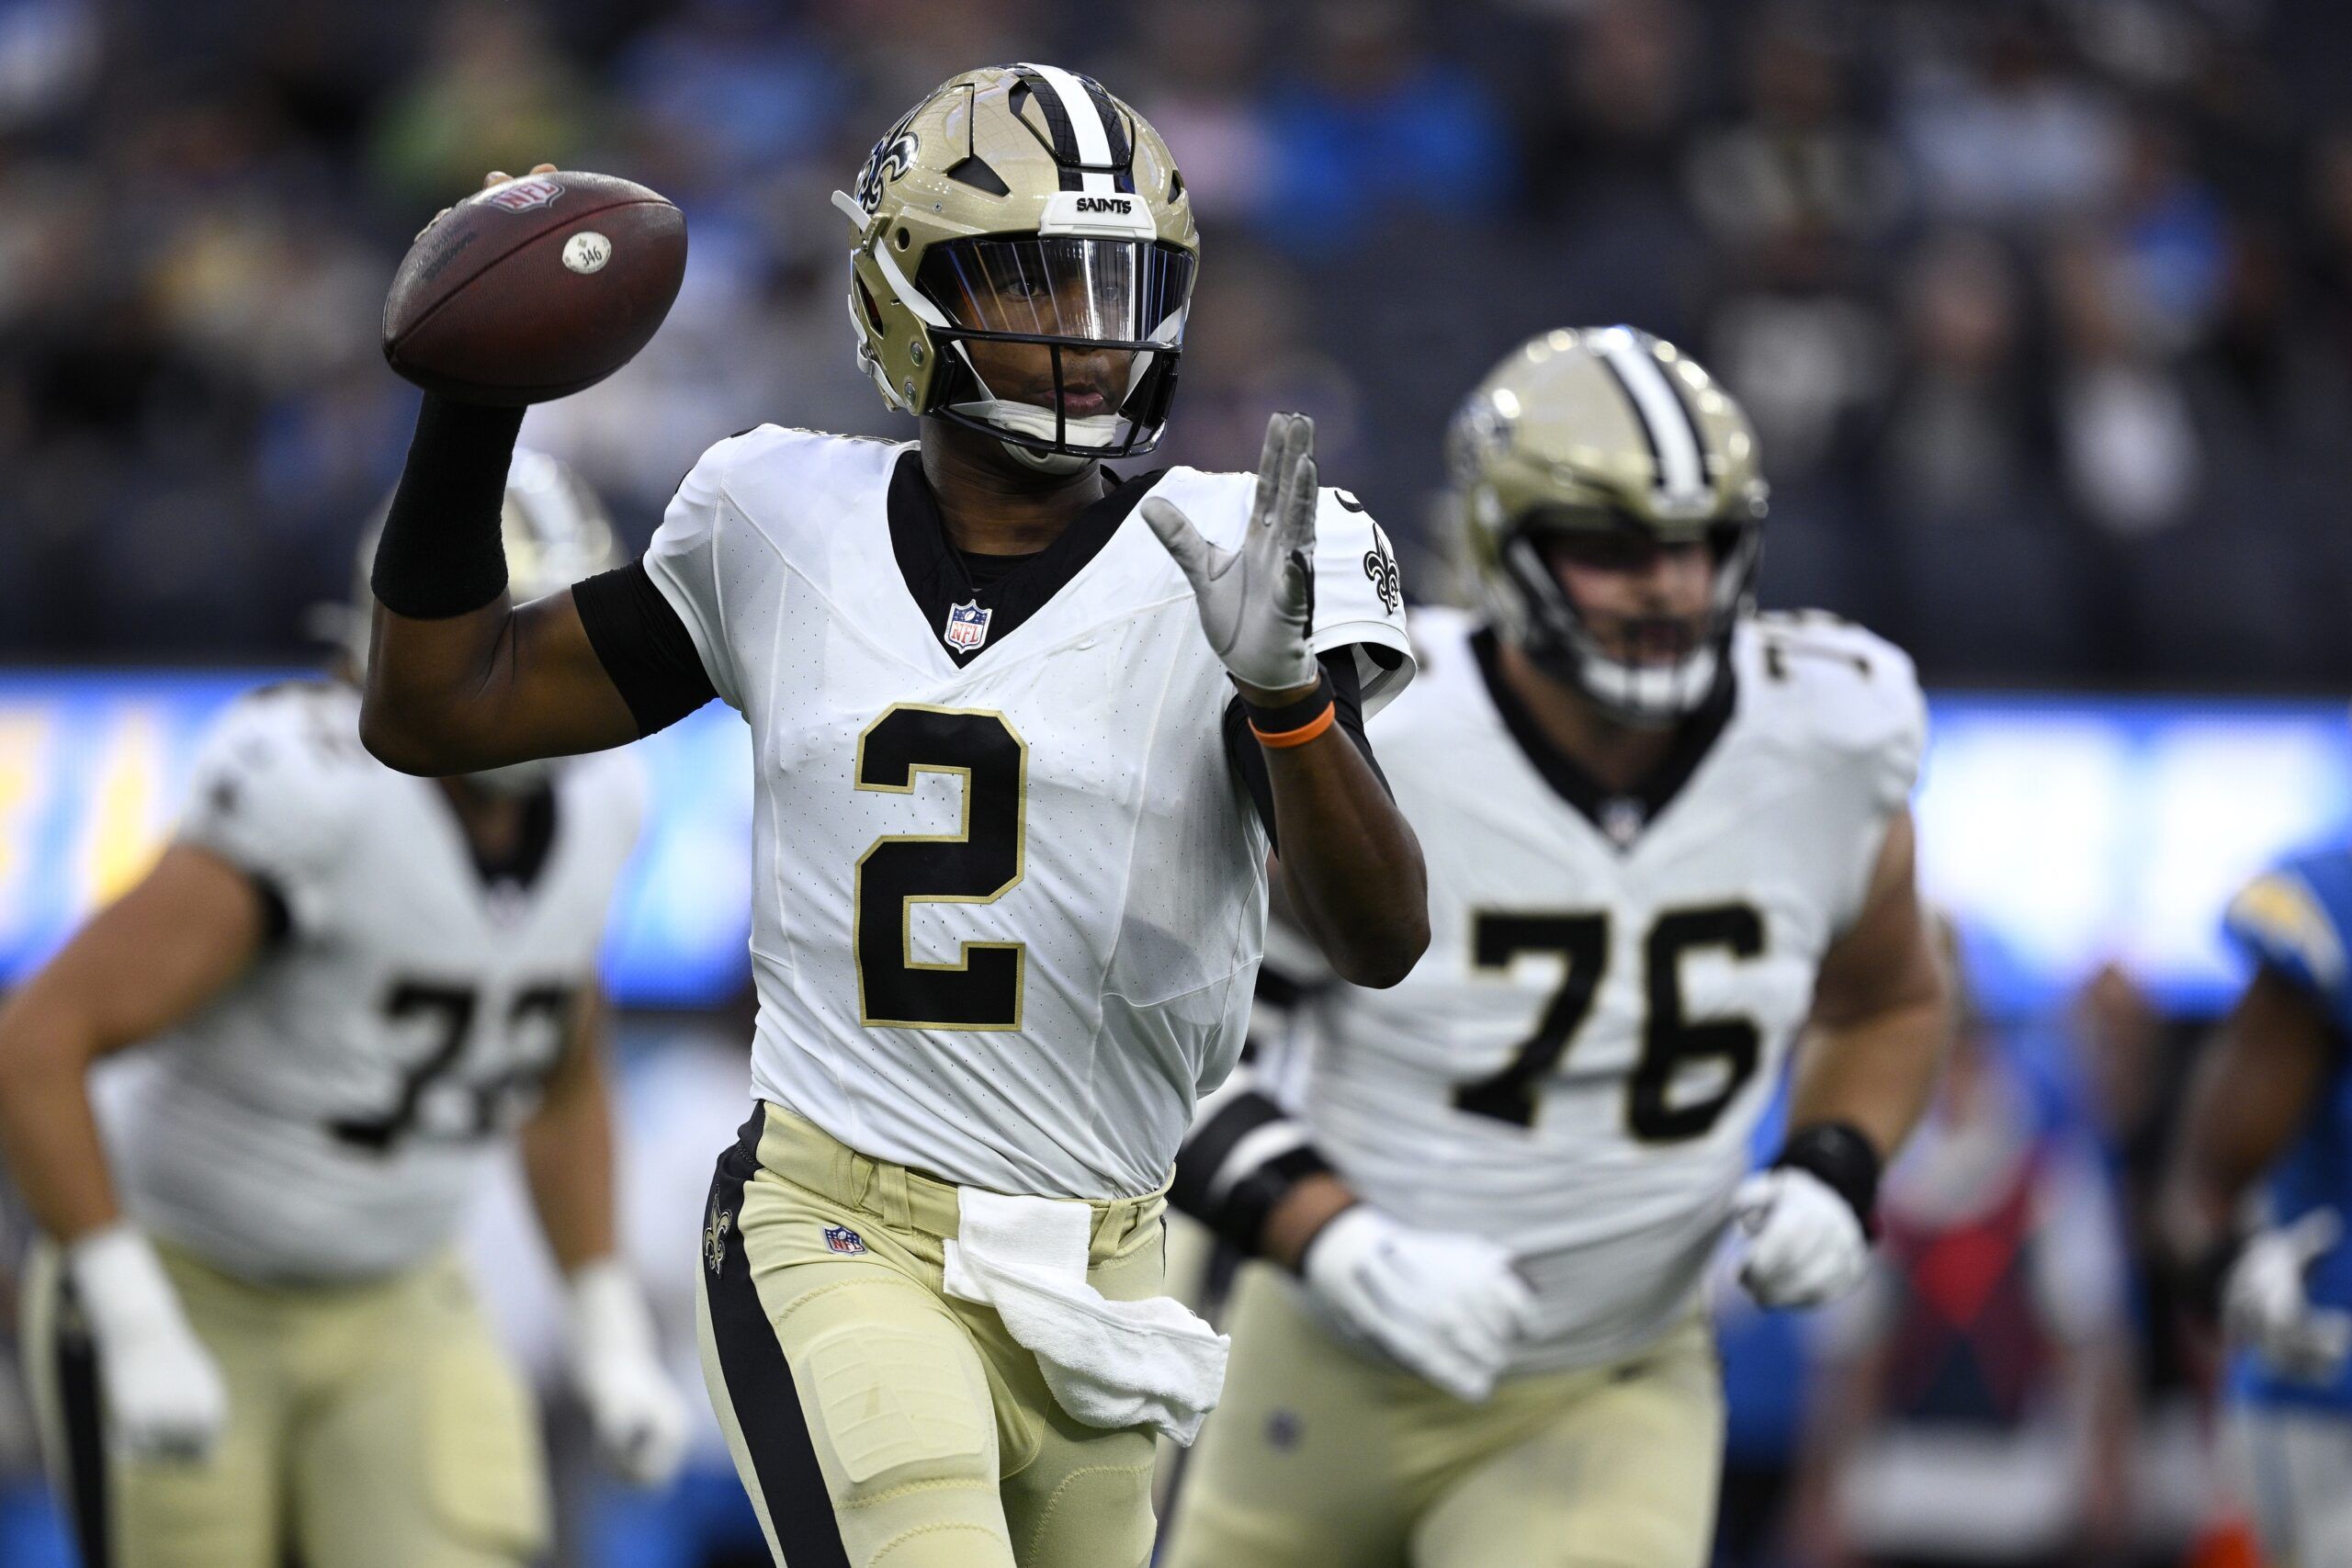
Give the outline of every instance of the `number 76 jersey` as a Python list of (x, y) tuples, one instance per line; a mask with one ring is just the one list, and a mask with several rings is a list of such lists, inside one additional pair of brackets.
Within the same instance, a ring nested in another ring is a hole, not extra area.
[(1539, 1294), (1542, 1321), (1517, 1370), (1577, 1366), (1631, 1353), (1690, 1306), (1745, 1171), (1750, 1134), (1809, 1007), (1822, 954), (1859, 913), (1889, 820), (1907, 801), (1924, 737), (1924, 709), (1908, 659), (1885, 642), (1839, 623), (1753, 616), (1736, 629), (1729, 688), (1690, 723), (1646, 794), (1611, 796), (1548, 744), (1501, 680), (1492, 635), (1450, 612), (1417, 617), (1421, 677), (1369, 732), (1428, 861), (1432, 944), (1408, 978), (1387, 991), (1329, 986), (1306, 1008), (1307, 1062), (1285, 1077), (1320, 1149), (1365, 1198), (1412, 1224), (1503, 1242)]

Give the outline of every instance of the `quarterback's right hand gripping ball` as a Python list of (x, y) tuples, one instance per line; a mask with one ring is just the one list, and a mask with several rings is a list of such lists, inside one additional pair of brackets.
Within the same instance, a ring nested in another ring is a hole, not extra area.
[(686, 252), (685, 223), (677, 208), (657, 193), (622, 178), (541, 167), (519, 180), (493, 175), (483, 189), (439, 215), (419, 236), (394, 277), (383, 313), (383, 348), (391, 368), (429, 391), (463, 402), (514, 406), (561, 398), (614, 374), (646, 345), (665, 317), (682, 285)]
[(1309, 638), (1313, 609), (1312, 567), (1318, 492), (1311, 420), (1303, 415), (1276, 413), (1270, 421), (1247, 534), (1238, 552), (1207, 542), (1180, 508), (1155, 496), (1141, 502), (1142, 516), (1193, 585), (1202, 626), (1213, 649), (1237, 682), (1272, 692), (1313, 684), (1318, 674)]

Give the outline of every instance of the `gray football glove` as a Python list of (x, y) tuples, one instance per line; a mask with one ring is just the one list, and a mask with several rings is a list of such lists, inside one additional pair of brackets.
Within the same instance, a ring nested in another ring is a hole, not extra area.
[(1181, 509), (1167, 501), (1148, 497), (1140, 508), (1145, 520), (1192, 583), (1202, 625), (1210, 645), (1236, 681), (1274, 692), (1313, 684), (1319, 673), (1309, 641), (1313, 606), (1312, 562), (1318, 492), (1311, 420), (1303, 415), (1276, 413), (1269, 423), (1249, 527), (1238, 552), (1208, 543)]

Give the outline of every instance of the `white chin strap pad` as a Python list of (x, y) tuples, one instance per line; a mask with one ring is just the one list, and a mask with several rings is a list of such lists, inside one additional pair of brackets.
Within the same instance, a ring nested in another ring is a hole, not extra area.
[(1059, 452), (1042, 452), (1012, 441), (1001, 443), (1006, 453), (1017, 462), (1036, 471), (1049, 475), (1063, 476), (1078, 473), (1097, 459), (1081, 453)]
[(1075, 446), (1106, 448), (1118, 442), (1120, 420), (1114, 414), (1092, 415), (1058, 422), (1052, 412), (1029, 404), (997, 398), (953, 404), (955, 412), (1021, 435), (1046, 441), (1057, 440)]
[(1581, 635), (1580, 678), (1594, 699), (1631, 722), (1662, 727), (1676, 722), (1702, 706), (1715, 685), (1720, 658), (1714, 647), (1704, 648), (1668, 666), (1633, 666), (1602, 655)]

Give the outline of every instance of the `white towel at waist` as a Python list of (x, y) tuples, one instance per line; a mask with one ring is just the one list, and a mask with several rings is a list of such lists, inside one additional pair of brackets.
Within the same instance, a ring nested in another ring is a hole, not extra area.
[(1144, 1425), (1188, 1447), (1221, 1393), (1230, 1341), (1177, 1301), (1162, 1296), (1134, 1302), (1110, 1302), (1086, 1280), (1091, 1209), (1084, 1202), (1011, 1196), (960, 1188), (959, 1235), (945, 1243), (944, 1291), (949, 1296), (994, 1307), (1013, 1340), (1035, 1354), (1050, 1392), (1068, 1415), (1089, 1425), (1112, 1429)]

